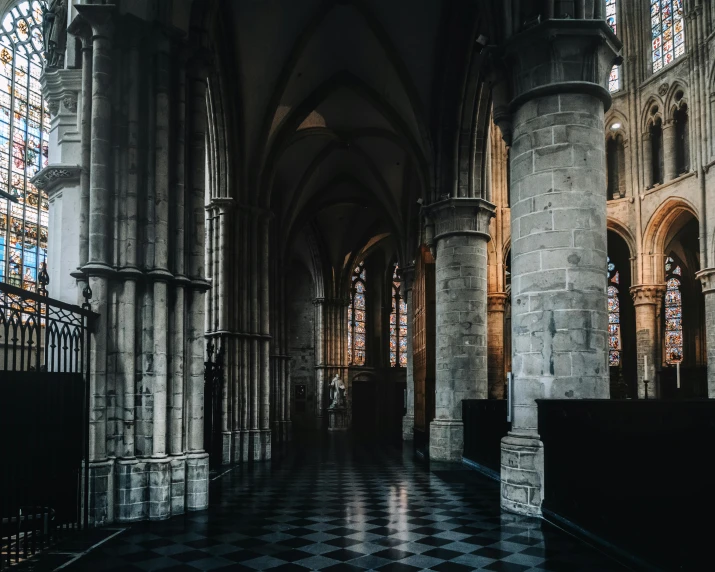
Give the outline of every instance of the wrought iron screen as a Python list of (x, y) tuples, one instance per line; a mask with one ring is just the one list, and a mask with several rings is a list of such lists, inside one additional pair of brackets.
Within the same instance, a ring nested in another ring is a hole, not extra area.
[[(95, 317), (87, 302), (80, 307), (46, 297), (46, 274), (43, 270), (40, 277), (42, 286), (37, 294), (0, 282), (0, 459), (0, 569), (22, 561), (71, 532), (84, 529), (88, 522), (88, 482), (87, 478), (88, 434), (90, 329)], [(86, 301), (92, 296), (87, 287), (84, 293)]]

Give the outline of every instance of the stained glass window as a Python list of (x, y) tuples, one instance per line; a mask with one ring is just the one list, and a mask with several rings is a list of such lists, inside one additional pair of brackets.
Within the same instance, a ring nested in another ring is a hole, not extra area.
[(363, 261), (354, 270), (352, 278), (351, 299), (348, 309), (348, 365), (364, 365), (366, 353), (366, 276)]
[(620, 311), (619, 289), (620, 277), (618, 270), (608, 257), (607, 262), (608, 284), (607, 292), (608, 298), (609, 358), (609, 366), (619, 366), (621, 362), (621, 348)]
[[(606, 21), (616, 35), (617, 33), (617, 0), (606, 0)], [(609, 78), (609, 92), (615, 92), (620, 90), (620, 66), (613, 66)]]
[(398, 266), (395, 265), (393, 274), (392, 289), (392, 308), (390, 316), (390, 364), (394, 367), (407, 367), (407, 306), (400, 294), (400, 281), (399, 277)]
[(651, 22), (652, 58), (653, 72), (657, 72), (685, 53), (685, 42), (683, 8), (683, 0), (650, 0), (651, 4), (650, 9)]
[(667, 364), (672, 365), (683, 361), (683, 356), (682, 300), (681, 285), (682, 270), (671, 257), (667, 257), (665, 262), (666, 280), (665, 307), (665, 360)]
[(37, 288), (38, 270), (46, 259), (48, 231), (48, 197), (28, 181), (48, 164), (48, 137), (50, 126), (50, 117), (41, 93), (40, 78), (43, 69), (42, 6), (38, 0), (20, 2), (4, 15), (0, 32), (0, 280), (33, 291)]

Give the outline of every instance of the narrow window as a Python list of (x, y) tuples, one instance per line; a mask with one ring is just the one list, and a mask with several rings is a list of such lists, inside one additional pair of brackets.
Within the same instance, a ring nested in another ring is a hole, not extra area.
[(656, 119), (655, 123), (650, 128), (652, 152), (652, 176), (653, 184), (662, 184), (664, 179), (663, 170), (663, 156), (662, 133), (662, 124), (660, 119)]
[(676, 145), (675, 151), (676, 155), (676, 174), (679, 175), (688, 172), (689, 168), (688, 122), (687, 105), (683, 104), (674, 114)]
[(621, 349), (620, 306), (619, 293), (620, 275), (614, 264), (607, 258), (608, 286), (607, 292), (608, 298), (609, 346), (609, 366), (613, 367), (621, 365)]
[(400, 294), (400, 282), (398, 270), (398, 266), (395, 265), (393, 274), (392, 285), (392, 308), (390, 316), (390, 363), (392, 367), (407, 367), (407, 306)]
[(0, 280), (31, 291), (37, 290), (38, 273), (47, 256), (48, 222), (48, 196), (29, 182), (48, 163), (48, 137), (50, 126), (50, 117), (41, 93), (40, 78), (44, 67), (42, 30), (43, 22), (43, 10), (39, 1), (20, 2), (3, 16), (0, 32)]
[(674, 365), (683, 361), (683, 339), (682, 306), (681, 284), (682, 272), (681, 267), (675, 263), (672, 257), (667, 257), (665, 265), (666, 277), (665, 312), (665, 360), (668, 365)]
[(366, 347), (366, 276), (363, 261), (353, 271), (350, 303), (348, 309), (348, 365), (365, 365)]
[[(606, 0), (606, 21), (611, 28), (614, 34), (617, 34), (617, 0)], [(609, 92), (616, 92), (620, 90), (620, 66), (613, 66), (609, 78)]]
[(654, 73), (666, 66), (685, 53), (685, 42), (683, 8), (683, 0), (650, 0), (651, 33), (652, 49), (652, 68)]

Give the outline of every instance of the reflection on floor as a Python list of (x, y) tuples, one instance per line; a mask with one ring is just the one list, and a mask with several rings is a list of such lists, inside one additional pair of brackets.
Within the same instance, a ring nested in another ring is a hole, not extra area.
[(224, 474), (219, 472), (212, 484), (210, 510), (166, 521), (136, 524), (63, 570), (70, 571), (139, 570), (191, 571), (200, 570), (469, 570), (518, 571), (526, 570), (577, 571), (625, 570), (617, 562), (543, 521), (502, 513), (499, 508), (499, 485), (472, 471), (430, 471), (413, 460), (410, 451), (352, 442), (346, 435), (332, 435), (319, 442), (293, 443), (285, 455), (281, 455), (268, 466), (236, 468)]

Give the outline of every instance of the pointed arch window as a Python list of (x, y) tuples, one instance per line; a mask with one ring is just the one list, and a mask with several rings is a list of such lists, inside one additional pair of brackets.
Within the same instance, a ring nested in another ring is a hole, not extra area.
[(680, 266), (676, 264), (672, 257), (667, 257), (665, 262), (666, 280), (665, 309), (665, 363), (672, 366), (683, 361), (683, 334), (682, 311), (682, 295), (681, 290), (682, 270)]
[(400, 285), (399, 270), (397, 265), (395, 265), (392, 280), (392, 308), (390, 316), (390, 363), (392, 367), (407, 367), (407, 306), (400, 294)]
[[(617, 0), (606, 0), (606, 21), (611, 28), (614, 34), (617, 34)], [(609, 76), (609, 92), (616, 92), (620, 90), (620, 66), (614, 65)]]
[(622, 348), (621, 339), (620, 314), (620, 302), (619, 295), (620, 275), (614, 264), (607, 258), (608, 286), (607, 292), (608, 298), (608, 317), (609, 339), (609, 366), (613, 367), (621, 365), (621, 352)]
[(46, 193), (39, 191), (30, 181), (48, 162), (48, 138), (50, 127), (50, 117), (41, 93), (40, 78), (44, 67), (42, 30), (43, 20), (43, 5), (37, 0), (20, 2), (3, 15), (0, 28), (0, 280), (33, 291), (37, 289), (38, 273), (47, 256), (48, 220), (49, 201)]
[(650, 0), (651, 33), (652, 49), (652, 68), (654, 73), (666, 66), (685, 53), (685, 40), (683, 6), (683, 0)]
[(366, 350), (366, 275), (363, 261), (353, 270), (350, 303), (348, 309), (348, 365), (358, 366), (365, 365)]

